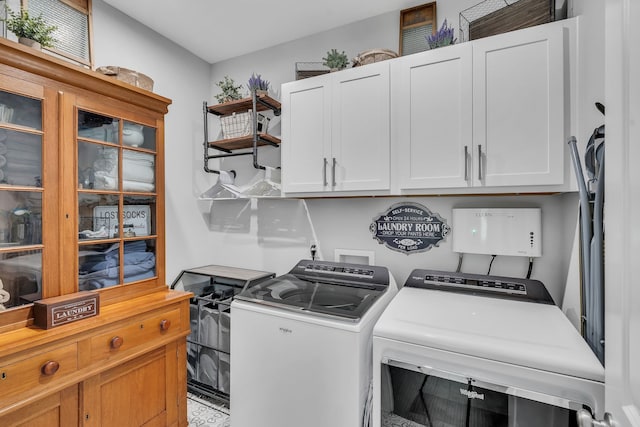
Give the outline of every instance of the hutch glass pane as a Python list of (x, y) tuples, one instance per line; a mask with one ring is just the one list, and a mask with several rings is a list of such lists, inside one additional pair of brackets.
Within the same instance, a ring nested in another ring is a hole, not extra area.
[(11, 185), (21, 186), (42, 187), (42, 135), (29, 133), (0, 128), (0, 182)]
[(117, 191), (119, 187), (118, 176), (118, 166), (119, 162), (118, 153), (119, 149), (100, 144), (79, 141), (78, 144), (78, 182), (79, 188)]
[(156, 201), (155, 197), (135, 196), (124, 196), (124, 206), (123, 210), (124, 224), (123, 237), (136, 237), (147, 236), (156, 234), (155, 227), (155, 219)]
[(123, 125), (123, 132), (122, 139), (123, 145), (151, 150), (155, 150), (156, 146), (155, 142), (156, 136), (156, 132), (155, 128), (150, 127), (131, 122), (125, 121)]
[(79, 240), (104, 239), (118, 237), (118, 205), (119, 197), (115, 195), (88, 193), (81, 193), (78, 195), (79, 209)]
[(0, 91), (0, 124), (5, 123), (23, 126), (37, 130), (42, 130), (42, 108), (40, 100), (26, 97), (7, 92)]
[(5, 253), (0, 253), (0, 311), (13, 307), (31, 303), (42, 298), (42, 254), (40, 250), (34, 250), (28, 251)]
[(42, 193), (38, 192), (23, 192), (3, 190), (0, 193), (0, 248), (24, 245), (36, 245), (42, 243)]
[(98, 140), (109, 143), (118, 144), (119, 142), (119, 119), (105, 116), (90, 112), (79, 110), (78, 113), (78, 138)]
[(119, 243), (103, 243), (105, 244), (85, 245), (81, 245), (78, 252), (79, 260), (79, 273), (78, 278), (79, 290), (92, 290), (99, 289), (116, 285), (120, 283), (119, 274)]
[(154, 277), (156, 274), (155, 240), (148, 240), (128, 241), (124, 243), (124, 282), (127, 283), (146, 279)]
[(148, 153), (130, 150), (123, 150), (123, 191), (140, 192), (155, 192), (155, 156)]

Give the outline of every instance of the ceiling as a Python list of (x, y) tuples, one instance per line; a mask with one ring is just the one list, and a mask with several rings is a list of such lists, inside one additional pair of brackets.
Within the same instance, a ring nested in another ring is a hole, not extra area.
[(209, 63), (214, 63), (245, 54), (385, 13), (426, 3), (430, 0), (273, 0), (269, 1), (247, 0), (189, 0), (185, 1), (167, 0), (103, 0), (108, 4), (176, 43)]

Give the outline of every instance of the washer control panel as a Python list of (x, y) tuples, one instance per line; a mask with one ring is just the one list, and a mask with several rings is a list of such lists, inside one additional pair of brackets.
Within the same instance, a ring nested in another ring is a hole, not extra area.
[(386, 267), (380, 266), (324, 261), (312, 260), (301, 260), (297, 264), (290, 272), (290, 273), (308, 280), (323, 281), (327, 281), (339, 284), (344, 284), (357, 286), (376, 287), (387, 287), (390, 282), (389, 278), (390, 274)]
[(542, 282), (529, 279), (498, 276), (472, 274), (456, 272), (417, 269), (412, 271), (404, 286), (438, 290), (504, 298), (522, 300), (541, 303), (554, 304), (553, 300)]
[(507, 293), (516, 293), (526, 295), (527, 293), (526, 285), (512, 280), (504, 280), (487, 276), (483, 279), (475, 279), (446, 274), (442, 275), (438, 274), (426, 274), (423, 281), (436, 285), (443, 285), (471, 289), (481, 288), (487, 291)]

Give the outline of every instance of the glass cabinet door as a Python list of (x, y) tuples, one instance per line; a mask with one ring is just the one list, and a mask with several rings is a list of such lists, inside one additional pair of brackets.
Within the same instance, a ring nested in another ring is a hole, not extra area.
[(42, 100), (0, 89), (0, 311), (30, 303), (41, 298), (43, 288), (42, 275), (43, 229), (42, 225), (43, 205), (43, 127)]
[(79, 109), (77, 113), (77, 141), (78, 231), (78, 290), (96, 290), (151, 279), (157, 276), (156, 263), (156, 129), (151, 126), (96, 112)]

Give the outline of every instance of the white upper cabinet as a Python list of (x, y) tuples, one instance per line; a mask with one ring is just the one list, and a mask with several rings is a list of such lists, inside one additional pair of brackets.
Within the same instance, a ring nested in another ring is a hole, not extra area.
[(388, 190), (389, 184), (390, 162), (389, 158), (390, 144), (390, 106), (389, 63), (383, 62), (350, 69), (336, 74), (333, 79), (332, 153), (331, 157), (332, 175), (336, 178), (329, 184), (337, 191)]
[(328, 188), (327, 164), (331, 156), (331, 101), (330, 97), (331, 87), (329, 74), (292, 82), (282, 85), (282, 108), (281, 112), (282, 122), (281, 135), (284, 142), (281, 147), (282, 184), (284, 192), (322, 192)]
[(563, 27), (559, 25), (544, 25), (478, 40), (473, 42), (473, 153), (474, 185), (493, 186), (550, 185), (564, 184), (564, 160), (567, 150), (564, 131), (565, 103), (565, 84)]
[(567, 141), (570, 125), (570, 29), (575, 27), (572, 20), (542, 25), (289, 83), (282, 85), (282, 162), (283, 192), (288, 193), (330, 193), (336, 195), (378, 195), (565, 191), (571, 188)]
[(472, 149), (472, 55), (471, 44), (466, 43), (403, 57), (393, 62), (391, 67), (393, 116), (392, 129), (398, 155), (398, 177), (400, 189), (449, 188), (460, 188), (471, 184), (469, 156)]
[(283, 188), (284, 193), (351, 192), (389, 190), (390, 160), (389, 63), (382, 62), (288, 83), (282, 85), (282, 166)]

